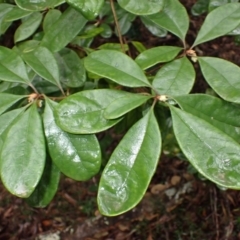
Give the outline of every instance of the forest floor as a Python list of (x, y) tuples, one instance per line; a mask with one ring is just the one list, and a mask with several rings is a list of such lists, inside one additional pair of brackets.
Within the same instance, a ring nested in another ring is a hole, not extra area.
[[(134, 209), (118, 217), (105, 217), (98, 212), (96, 199), (99, 175), (87, 182), (77, 182), (62, 176), (58, 192), (49, 206), (43, 209), (30, 208), (24, 200), (10, 195), (0, 184), (0, 240), (41, 240), (45, 239), (52, 240), (156, 240), (234, 240), (240, 239), (240, 191), (220, 189), (214, 184), (204, 179), (198, 174), (191, 171), (191, 167), (187, 161), (173, 156), (169, 156), (162, 154), (157, 170), (143, 199)], [(235, 44), (231, 35), (201, 45), (196, 49), (199, 55), (220, 57), (233, 62), (240, 66), (240, 47)], [(165, 45), (177, 46), (181, 44), (176, 37), (169, 34), (164, 38), (153, 37), (147, 30), (139, 27), (142, 39), (129, 39), (127, 34), (125, 37), (126, 41), (133, 40), (140, 41), (149, 48), (154, 46)], [(192, 16), (190, 29), (187, 38), (188, 44), (192, 43), (205, 16), (197, 17)], [(205, 92), (208, 87), (202, 78), (199, 72), (193, 92)], [(188, 11), (195, 1), (191, 0), (184, 0), (184, 4), (188, 7)], [(100, 40), (94, 44), (99, 44)]]

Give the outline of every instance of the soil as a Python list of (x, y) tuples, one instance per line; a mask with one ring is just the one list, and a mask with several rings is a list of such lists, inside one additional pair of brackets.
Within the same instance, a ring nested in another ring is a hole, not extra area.
[[(111, 218), (103, 216), (98, 212), (96, 198), (99, 175), (87, 182), (77, 182), (62, 176), (59, 189), (54, 199), (48, 207), (41, 209), (32, 208), (27, 205), (24, 200), (13, 196), (6, 191), (3, 186), (0, 186), (0, 240), (15, 240), (19, 239), (26, 240), (34, 239), (91, 240), (153, 240), (163, 239), (170, 240), (198, 240), (202, 239), (229, 240), (240, 239), (240, 191), (222, 189), (210, 182), (204, 179), (198, 173), (192, 173), (189, 163), (174, 156), (168, 156), (163, 154), (156, 172), (142, 201), (132, 210), (120, 216)], [(239, 46), (235, 44), (232, 36), (225, 36), (199, 46), (196, 50), (199, 55), (220, 57), (230, 61), (240, 66)], [(171, 45), (175, 46), (181, 44), (177, 38), (170, 34), (160, 39), (151, 35), (143, 26), (139, 25), (139, 19), (135, 23), (139, 28), (141, 39), (131, 39), (126, 33), (125, 41), (134, 40), (141, 41), (145, 46), (150, 47), (162, 45)], [(189, 46), (193, 41), (205, 16), (194, 17), (190, 15), (191, 19), (190, 29), (188, 33), (187, 40)], [(195, 64), (197, 71), (197, 80), (192, 92), (205, 92), (209, 87), (202, 77), (197, 64)], [(189, 11), (195, 0), (181, 0)], [(100, 45), (102, 40), (98, 39), (94, 43), (95, 47)], [(112, 152), (114, 144), (107, 151)], [(111, 40), (117, 42), (117, 37)], [(132, 48), (132, 55), (136, 54)]]

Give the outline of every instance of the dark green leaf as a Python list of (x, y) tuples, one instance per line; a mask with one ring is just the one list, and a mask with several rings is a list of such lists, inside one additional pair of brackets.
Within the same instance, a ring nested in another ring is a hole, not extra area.
[(183, 48), (178, 47), (168, 46), (162, 46), (158, 47), (154, 47), (145, 51), (138, 55), (136, 59), (135, 60), (138, 65), (143, 69), (146, 69), (153, 66), (158, 63), (167, 62), (168, 62), (174, 59), (182, 49)]
[(85, 17), (90, 20), (91, 20), (95, 19), (98, 15), (104, 3), (104, 0), (90, 0), (92, 1), (86, 0), (67, 0), (68, 4), (69, 4), (82, 13), (84, 17)]
[(131, 58), (124, 54), (120, 52), (112, 50), (100, 50), (90, 54), (89, 56), (85, 58), (84, 64), (87, 70), (92, 73), (96, 74), (102, 77), (108, 78), (115, 82), (124, 86), (133, 87), (150, 86), (149, 82), (143, 72), (140, 68)]
[(132, 13), (136, 15), (148, 15), (156, 13), (162, 10), (164, 4), (164, 0), (157, 0), (153, 1), (143, 0), (118, 0), (119, 5), (127, 11)]
[(240, 3), (229, 3), (217, 8), (213, 11), (208, 14), (202, 26), (192, 47), (194, 47), (199, 44), (216, 38), (220, 36), (222, 36), (228, 33), (237, 27), (240, 23)]
[(237, 142), (240, 143), (240, 109), (238, 105), (233, 104), (212, 96), (204, 94), (196, 94), (192, 95), (186, 95), (175, 97), (174, 98), (183, 110), (196, 116), (208, 122), (212, 125), (231, 137)]
[(56, 52), (60, 50), (65, 47), (68, 43), (72, 41), (77, 34), (82, 30), (85, 25), (87, 21), (78, 11), (70, 7), (58, 18), (58, 19), (52, 26), (48, 28), (46, 32), (42, 41), (42, 46), (49, 48), (52, 52)]
[(200, 15), (208, 11), (209, 1), (211, 0), (197, 0), (197, 2), (193, 5), (191, 9), (191, 13), (196, 16)]
[(122, 91), (113, 90), (107, 89), (100, 89), (98, 90), (93, 90), (83, 91), (72, 95), (60, 102), (55, 112), (56, 114), (56, 121), (59, 126), (65, 131), (75, 134), (88, 134), (103, 131), (111, 127), (120, 121), (122, 119), (107, 120), (104, 116), (104, 112), (107, 106), (113, 101), (121, 97), (127, 96), (129, 93)]
[(118, 118), (122, 116), (128, 112), (136, 108), (144, 103), (148, 100), (154, 96), (148, 96), (140, 94), (130, 94), (127, 96), (119, 98), (114, 101), (105, 109), (104, 116), (107, 119), (114, 119)]
[(0, 46), (0, 79), (11, 82), (18, 82), (28, 84), (30, 85), (30, 81), (27, 72), (25, 65), (21, 58), (18, 56), (16, 52), (10, 49)]
[(79, 57), (73, 50), (65, 48), (66, 49), (61, 50), (56, 56), (58, 61), (60, 72), (60, 78), (61, 82), (65, 84), (66, 86), (71, 87), (73, 88), (82, 86), (86, 80), (86, 72), (82, 61)]
[(5, 15), (4, 20), (5, 22), (9, 22), (13, 21), (18, 20), (31, 14), (32, 14), (32, 12), (24, 10), (16, 6), (16, 7), (14, 6), (11, 11), (10, 11)]
[(32, 194), (26, 200), (29, 205), (33, 207), (38, 207), (42, 208), (47, 206), (53, 198), (55, 194), (57, 191), (60, 178), (60, 172), (59, 170), (52, 161), (52, 160), (48, 158), (47, 157), (45, 166), (42, 177)]
[(17, 95), (6, 93), (0, 93), (0, 115), (17, 102), (22, 99), (27, 97), (28, 96), (21, 95)]
[(186, 56), (182, 58), (178, 59), (171, 62), (165, 65), (159, 70), (154, 79), (152, 84), (154, 88), (158, 91), (159, 94), (164, 95), (173, 96), (185, 94), (189, 93), (193, 86), (195, 78), (195, 71), (191, 63)]
[(19, 197), (28, 198), (34, 190), (38, 183), (41, 177), (44, 168), (46, 151), (45, 146), (45, 141), (43, 132), (41, 119), (39, 114), (37, 110), (36, 104), (33, 104), (26, 112), (18, 117), (11, 126), (6, 134), (6, 139), (5, 137), (1, 153), (1, 162), (0, 160), (1, 168), (1, 179), (6, 188), (13, 194)]
[(240, 145), (230, 137), (208, 122), (196, 116), (173, 107), (171, 109), (173, 120), (173, 124), (175, 135), (182, 150), (185, 155), (197, 170), (205, 177), (218, 184), (227, 188), (240, 189)]
[(145, 17), (159, 26), (163, 28), (164, 28), (172, 33), (177, 36), (184, 42), (185, 37), (188, 30), (189, 24), (189, 20), (187, 12), (183, 5), (177, 0), (166, 0), (164, 6), (164, 10), (159, 13), (158, 13), (151, 15)]
[(152, 110), (150, 110), (145, 116), (134, 125), (127, 133), (114, 151), (102, 174), (99, 186), (98, 195), (98, 204), (100, 212), (104, 215), (111, 216), (118, 215), (129, 210), (138, 204), (144, 195), (157, 166), (158, 161), (161, 148), (161, 138), (160, 133), (156, 119)]
[(239, 80), (240, 72), (240, 68), (236, 65), (228, 61), (219, 58), (207, 57), (199, 57), (198, 59), (200, 64), (201, 70), (206, 80), (213, 89), (218, 94), (224, 99), (228, 101), (239, 103), (240, 103), (240, 84)]
[(67, 133), (65, 132), (56, 125), (55, 119), (53, 113), (54, 109), (58, 104), (46, 99), (46, 104), (44, 112), (44, 120), (45, 134), (47, 139), (49, 151), (51, 157), (54, 162), (63, 173), (67, 176), (80, 181), (87, 180), (93, 176), (98, 173), (101, 165), (101, 153), (99, 144), (97, 138), (93, 135), (78, 135)]

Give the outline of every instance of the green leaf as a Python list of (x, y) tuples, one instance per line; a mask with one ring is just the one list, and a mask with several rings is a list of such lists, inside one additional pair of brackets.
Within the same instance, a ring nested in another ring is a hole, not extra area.
[(118, 0), (119, 5), (127, 11), (132, 13), (136, 15), (148, 15), (156, 13), (162, 10), (164, 4), (164, 0), (146, 1), (148, 0)]
[(16, 6), (16, 7), (14, 6), (11, 11), (10, 11), (5, 15), (4, 20), (6, 22), (10, 22), (18, 20), (23, 18), (31, 14), (32, 14), (32, 12), (24, 10)]
[(240, 103), (240, 84), (239, 80), (240, 72), (240, 68), (236, 65), (228, 61), (219, 58), (209, 57), (199, 57), (198, 59), (200, 64), (201, 70), (206, 80), (216, 93), (220, 95), (225, 100), (233, 102)]
[(98, 15), (104, 3), (104, 0), (90, 0), (92, 1), (86, 0), (67, 0), (68, 5), (69, 4), (82, 13), (84, 17), (85, 17), (90, 20), (91, 20), (95, 19)]
[(41, 46), (37, 46), (37, 47), (31, 50), (23, 52), (21, 55), (25, 62), (40, 76), (57, 86), (62, 90), (62, 88), (60, 82), (59, 70), (57, 62), (53, 54), (50, 50), (45, 47)]
[(74, 88), (83, 86), (86, 80), (86, 72), (82, 61), (79, 57), (74, 51), (70, 49), (65, 48), (55, 55), (57, 59), (59, 67), (60, 73), (60, 79), (62, 83), (69, 87)]
[(129, 50), (129, 48), (128, 44), (124, 44), (122, 45), (118, 43), (106, 43), (98, 47), (98, 49), (111, 50), (115, 50), (121, 52), (122, 52), (123, 48), (124, 49), (124, 53), (125, 52)]
[(14, 5), (5, 3), (1, 3), (0, 6), (0, 35), (4, 34), (5, 32), (11, 24), (11, 22), (6, 22), (5, 23), (4, 18), (7, 14), (9, 12), (13, 9)]
[(123, 97), (128, 95), (129, 93), (122, 91), (113, 90), (107, 89), (100, 89), (98, 90), (93, 90), (83, 91), (72, 95), (60, 102), (55, 112), (56, 120), (57, 124), (65, 131), (75, 134), (85, 134), (96, 133), (107, 129), (118, 123), (121, 119), (108, 120), (104, 118), (104, 112), (107, 106), (113, 101), (118, 98)]
[(104, 116), (107, 119), (115, 119), (120, 117), (143, 104), (144, 103), (148, 100), (154, 96), (148, 96), (140, 94), (128, 94), (130, 95), (119, 98), (114, 101), (105, 109)]
[(52, 0), (42, 1), (24, 0), (15, 0), (15, 2), (18, 6), (19, 7), (25, 10), (34, 11), (41, 11), (53, 8), (65, 2), (65, 0)]
[(44, 121), (45, 133), (47, 140), (50, 155), (52, 159), (58, 168), (67, 176), (76, 180), (82, 181), (90, 179), (93, 176), (98, 173), (101, 165), (101, 152), (99, 144), (97, 139), (95, 135), (78, 135), (67, 133), (65, 132), (56, 125), (55, 119), (53, 113), (54, 109), (58, 104), (46, 99), (46, 104), (44, 112)]
[(1, 153), (1, 162), (0, 160), (1, 168), (1, 179), (6, 188), (14, 195), (25, 198), (29, 197), (34, 190), (38, 183), (41, 177), (44, 168), (46, 151), (45, 147), (45, 143), (41, 119), (39, 114), (37, 110), (36, 104), (33, 104), (26, 112), (19, 117), (9, 129), (4, 140), (4, 142)]
[(101, 28), (104, 30), (101, 32), (101, 36), (104, 38), (110, 38), (112, 35), (112, 31), (111, 27), (107, 24), (104, 23), (100, 25), (100, 29)]
[(195, 16), (198, 16), (208, 11), (209, 1), (211, 0), (197, 0), (197, 2), (193, 5), (191, 9), (191, 13)]
[(183, 5), (177, 0), (166, 0), (164, 6), (163, 11), (160, 12), (146, 17), (144, 17), (148, 19), (159, 26), (169, 31), (180, 38), (184, 43), (184, 41), (185, 37), (188, 30), (189, 24), (189, 20), (187, 12)]
[(239, 106), (225, 101), (219, 98), (204, 94), (191, 94), (193, 95), (188, 94), (188, 95), (179, 96), (174, 98), (183, 110), (196, 116), (208, 122), (212, 125), (231, 137), (237, 142), (240, 143), (240, 111)]
[(43, 24), (43, 28), (44, 32), (50, 31), (49, 30), (54, 23), (59, 19), (62, 13), (60, 13), (62, 12), (56, 9), (50, 9), (47, 13), (44, 18)]
[(41, 23), (42, 19), (42, 14), (39, 12), (35, 12), (30, 15), (31, 16), (26, 17), (22, 23), (17, 29), (15, 32), (14, 37), (14, 41), (15, 43), (26, 39), (29, 37), (37, 30)]
[(98, 193), (98, 204), (100, 212), (104, 215), (111, 216), (118, 215), (127, 211), (137, 205), (144, 195), (157, 166), (161, 148), (161, 137), (157, 122), (152, 109), (131, 128), (123, 138), (117, 147), (114, 151), (103, 172), (100, 181)]
[(0, 46), (0, 79), (11, 82), (17, 82), (24, 83), (30, 85), (30, 81), (27, 72), (25, 65), (20, 56), (18, 56), (16, 52), (10, 49)]
[(237, 27), (240, 23), (240, 3), (229, 3), (224, 5), (217, 8), (208, 14), (198, 34), (192, 47), (194, 47), (199, 44), (216, 38), (224, 35), (228, 33)]
[(50, 203), (57, 191), (60, 178), (60, 172), (58, 168), (56, 166), (51, 160), (52, 159), (47, 158), (46, 161), (45, 167), (43, 172), (42, 177), (32, 194), (26, 200), (29, 205), (33, 207), (37, 207), (41, 208), (45, 207)]
[(154, 35), (158, 37), (166, 37), (166, 36), (168, 32), (167, 30), (159, 26), (148, 18), (143, 16), (140, 17), (140, 18), (145, 27)]
[(145, 46), (140, 42), (136, 41), (131, 41), (132, 44), (136, 49), (139, 53), (141, 53), (147, 50)]
[(144, 70), (155, 65), (155, 64), (164, 62), (168, 62), (174, 59), (182, 49), (183, 48), (178, 47), (168, 46), (161, 46), (159, 47), (154, 47), (145, 51), (138, 55), (136, 59), (135, 60), (138, 65)]
[(220, 6), (221, 6), (225, 4), (235, 2), (239, 2), (239, 0), (209, 0), (209, 4), (208, 8), (209, 12)]
[(50, 51), (54, 52), (58, 52), (63, 48), (76, 37), (77, 34), (82, 30), (85, 25), (87, 21), (78, 11), (70, 7), (69, 7), (58, 19), (52, 26), (48, 28), (44, 36), (41, 45), (47, 47)]
[(154, 88), (158, 91), (159, 94), (163, 95), (174, 96), (179, 95), (186, 94), (190, 92), (193, 86), (195, 78), (195, 71), (191, 63), (186, 56), (182, 58), (178, 59), (171, 62), (163, 66), (157, 73), (154, 79), (152, 84)]
[(24, 98), (28, 97), (27, 96), (21, 95), (17, 95), (6, 93), (0, 93), (0, 115), (13, 105), (17, 102)]
[(171, 111), (173, 120), (173, 126), (176, 138), (184, 154), (198, 171), (204, 176), (210, 180), (218, 184), (227, 188), (240, 189), (240, 150), (239, 144), (232, 139), (232, 138), (221, 131), (213, 125), (198, 117), (173, 107), (171, 107)]
[[(132, 25), (132, 21), (135, 19), (135, 15), (134, 15), (130, 13), (127, 12), (125, 13), (118, 19), (119, 27), (121, 35), (125, 35), (130, 29)], [(115, 34), (118, 36), (119, 35), (117, 29), (117, 27), (115, 27)]]
[(131, 58), (124, 54), (120, 52), (112, 50), (100, 50), (90, 54), (89, 56), (84, 59), (84, 64), (86, 69), (90, 72), (106, 78), (110, 79), (115, 82), (124, 86), (133, 87), (147, 86), (149, 87), (150, 85), (146, 77), (141, 69)]

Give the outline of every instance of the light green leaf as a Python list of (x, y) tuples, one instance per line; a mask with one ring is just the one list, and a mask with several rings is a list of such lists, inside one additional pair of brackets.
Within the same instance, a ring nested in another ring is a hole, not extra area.
[(100, 50), (90, 54), (89, 56), (84, 59), (84, 64), (87, 70), (90, 72), (106, 78), (110, 79), (115, 82), (124, 86), (133, 87), (150, 86), (149, 82), (141, 69), (131, 58), (124, 54), (120, 52), (112, 50)]
[(27, 11), (20, 8), (16, 6), (16, 7), (14, 6), (11, 11), (10, 11), (5, 15), (4, 20), (6, 22), (10, 22), (18, 20), (31, 14), (33, 13), (31, 11)]
[(83, 86), (86, 80), (86, 72), (82, 61), (79, 57), (74, 51), (70, 49), (65, 48), (55, 55), (57, 59), (59, 67), (60, 73), (60, 78), (61, 82), (65, 84), (66, 86), (74, 88), (77, 87)]
[(148, 96), (140, 94), (128, 94), (130, 95), (119, 98), (114, 101), (105, 109), (104, 116), (107, 119), (115, 119), (120, 117), (134, 109), (138, 107), (144, 103), (148, 100), (154, 96)]
[(198, 171), (204, 176), (210, 180), (218, 184), (227, 188), (240, 189), (240, 145), (232, 139), (232, 138), (221, 131), (213, 125), (198, 117), (173, 107), (171, 107), (171, 111), (173, 120), (173, 126), (176, 138), (184, 154)]
[(43, 172), (42, 177), (32, 194), (26, 200), (29, 205), (33, 207), (37, 207), (41, 208), (45, 207), (50, 203), (57, 191), (60, 178), (60, 171), (52, 161), (52, 160), (47, 157), (45, 167)]
[(132, 13), (136, 15), (148, 15), (156, 13), (162, 10), (164, 4), (164, 0), (146, 1), (148, 0), (118, 0), (119, 5), (127, 11)]
[(14, 37), (14, 41), (15, 43), (26, 39), (32, 35), (37, 29), (41, 23), (42, 19), (42, 14), (39, 12), (35, 12), (30, 15), (31, 16), (26, 17), (22, 23), (17, 29), (15, 32)]
[(200, 64), (201, 70), (206, 80), (216, 93), (220, 95), (225, 100), (233, 102), (240, 103), (240, 83), (239, 79), (240, 73), (240, 68), (236, 65), (228, 61), (219, 58), (209, 57), (199, 57), (198, 59)]
[(24, 98), (28, 97), (27, 96), (21, 95), (17, 95), (6, 93), (0, 93), (0, 115), (13, 105), (17, 102)]
[(113, 216), (121, 214), (129, 210), (137, 205), (144, 195), (157, 166), (161, 148), (161, 137), (158, 125), (152, 109), (131, 128), (123, 138), (117, 147), (114, 151), (103, 172), (100, 181), (98, 193), (98, 206), (101, 213), (108, 216)]
[(175, 96), (189, 93), (191, 90), (193, 86), (195, 78), (195, 71), (191, 63), (186, 56), (182, 58), (178, 59), (171, 62), (163, 66), (157, 73), (154, 79), (152, 84), (154, 88), (158, 91), (158, 93), (162, 95)]
[(1, 3), (0, 6), (0, 35), (4, 34), (5, 32), (11, 24), (11, 22), (6, 22), (5, 23), (4, 18), (7, 14), (7, 13), (13, 9), (14, 5), (5, 3)]
[(138, 65), (144, 70), (155, 65), (155, 64), (164, 62), (168, 62), (174, 59), (182, 49), (183, 48), (178, 47), (168, 46), (161, 46), (159, 47), (154, 47), (145, 51), (138, 55), (136, 59), (135, 60)]
[(98, 15), (104, 3), (104, 0), (67, 0), (68, 5), (69, 4), (82, 13), (84, 17), (85, 17), (90, 20), (91, 20), (95, 19)]
[(77, 34), (82, 30), (85, 25), (87, 21), (78, 11), (70, 7), (58, 18), (58, 20), (50, 27), (49, 27), (44, 36), (41, 44), (46, 47), (53, 52), (55, 52), (59, 51), (63, 48), (76, 37)]
[(131, 41), (132, 44), (136, 49), (139, 53), (141, 53), (147, 50), (145, 46), (140, 42), (136, 41)]
[(2, 149), (0, 158), (1, 170), (1, 179), (5, 187), (14, 195), (25, 198), (29, 197), (34, 190), (38, 183), (41, 177), (44, 168), (46, 151), (45, 146), (45, 141), (43, 132), (41, 119), (39, 114), (37, 110), (36, 104), (33, 104), (25, 113), (18, 117), (18, 119), (14, 121), (13, 125), (9, 129), (6, 135)]
[(30, 0), (15, 0), (16, 4), (21, 8), (25, 10), (34, 11), (41, 11), (53, 8), (65, 2), (65, 0), (47, 0), (43, 1), (35, 0), (36, 1)]
[(194, 47), (199, 44), (216, 38), (224, 35), (228, 33), (237, 27), (240, 23), (240, 3), (229, 3), (224, 5), (217, 8), (208, 14), (202, 26), (192, 47)]
[(41, 46), (37, 46), (37, 47), (33, 49), (28, 51), (24, 51), (21, 55), (25, 62), (40, 76), (57, 86), (62, 90), (60, 82), (59, 70), (57, 62), (53, 54), (50, 50), (45, 47)]
[(183, 5), (177, 0), (166, 0), (164, 6), (163, 11), (160, 11), (162, 12), (151, 15), (145, 17), (154, 23), (163, 28), (169, 31), (180, 38), (184, 43), (184, 41), (185, 37), (188, 30), (189, 24), (189, 20), (187, 12)]
[(142, 16), (140, 18), (145, 27), (154, 35), (158, 37), (166, 37), (166, 36), (168, 32), (167, 30), (161, 27), (149, 19), (149, 18)]
[(59, 19), (62, 13), (60, 13), (62, 12), (56, 9), (50, 9), (47, 13), (44, 18), (43, 24), (43, 28), (44, 32), (50, 31), (49, 30), (54, 23)]
[(239, 106), (225, 101), (219, 98), (204, 94), (189, 94), (187, 95), (179, 96), (174, 98), (183, 110), (196, 116), (208, 122), (212, 125), (231, 137), (237, 142), (240, 143), (240, 110)]
[(18, 82), (28, 84), (30, 85), (30, 81), (27, 72), (25, 65), (20, 56), (18, 56), (16, 52), (10, 49), (0, 46), (0, 79), (11, 82)]
[(107, 129), (118, 123), (121, 119), (108, 120), (104, 118), (104, 112), (107, 106), (113, 101), (118, 98), (123, 97), (128, 95), (129, 93), (122, 91), (113, 90), (107, 89), (100, 89), (98, 90), (89, 90), (80, 92), (72, 95), (60, 102), (55, 112), (56, 120), (57, 124), (65, 131), (75, 134), (85, 134), (96, 133)]
[(95, 135), (79, 135), (67, 133), (65, 132), (56, 125), (55, 119), (53, 113), (54, 109), (58, 104), (46, 99), (46, 104), (43, 117), (44, 121), (45, 133), (47, 140), (49, 152), (53, 161), (63, 173), (67, 176), (76, 180), (82, 181), (90, 179), (93, 176), (98, 173), (101, 165), (101, 152), (99, 144), (97, 139)]
[(114, 50), (122, 52), (123, 49), (125, 53), (127, 50), (128, 52), (129, 48), (128, 44), (124, 44), (122, 45), (118, 43), (106, 43), (98, 47), (98, 49), (110, 50)]

